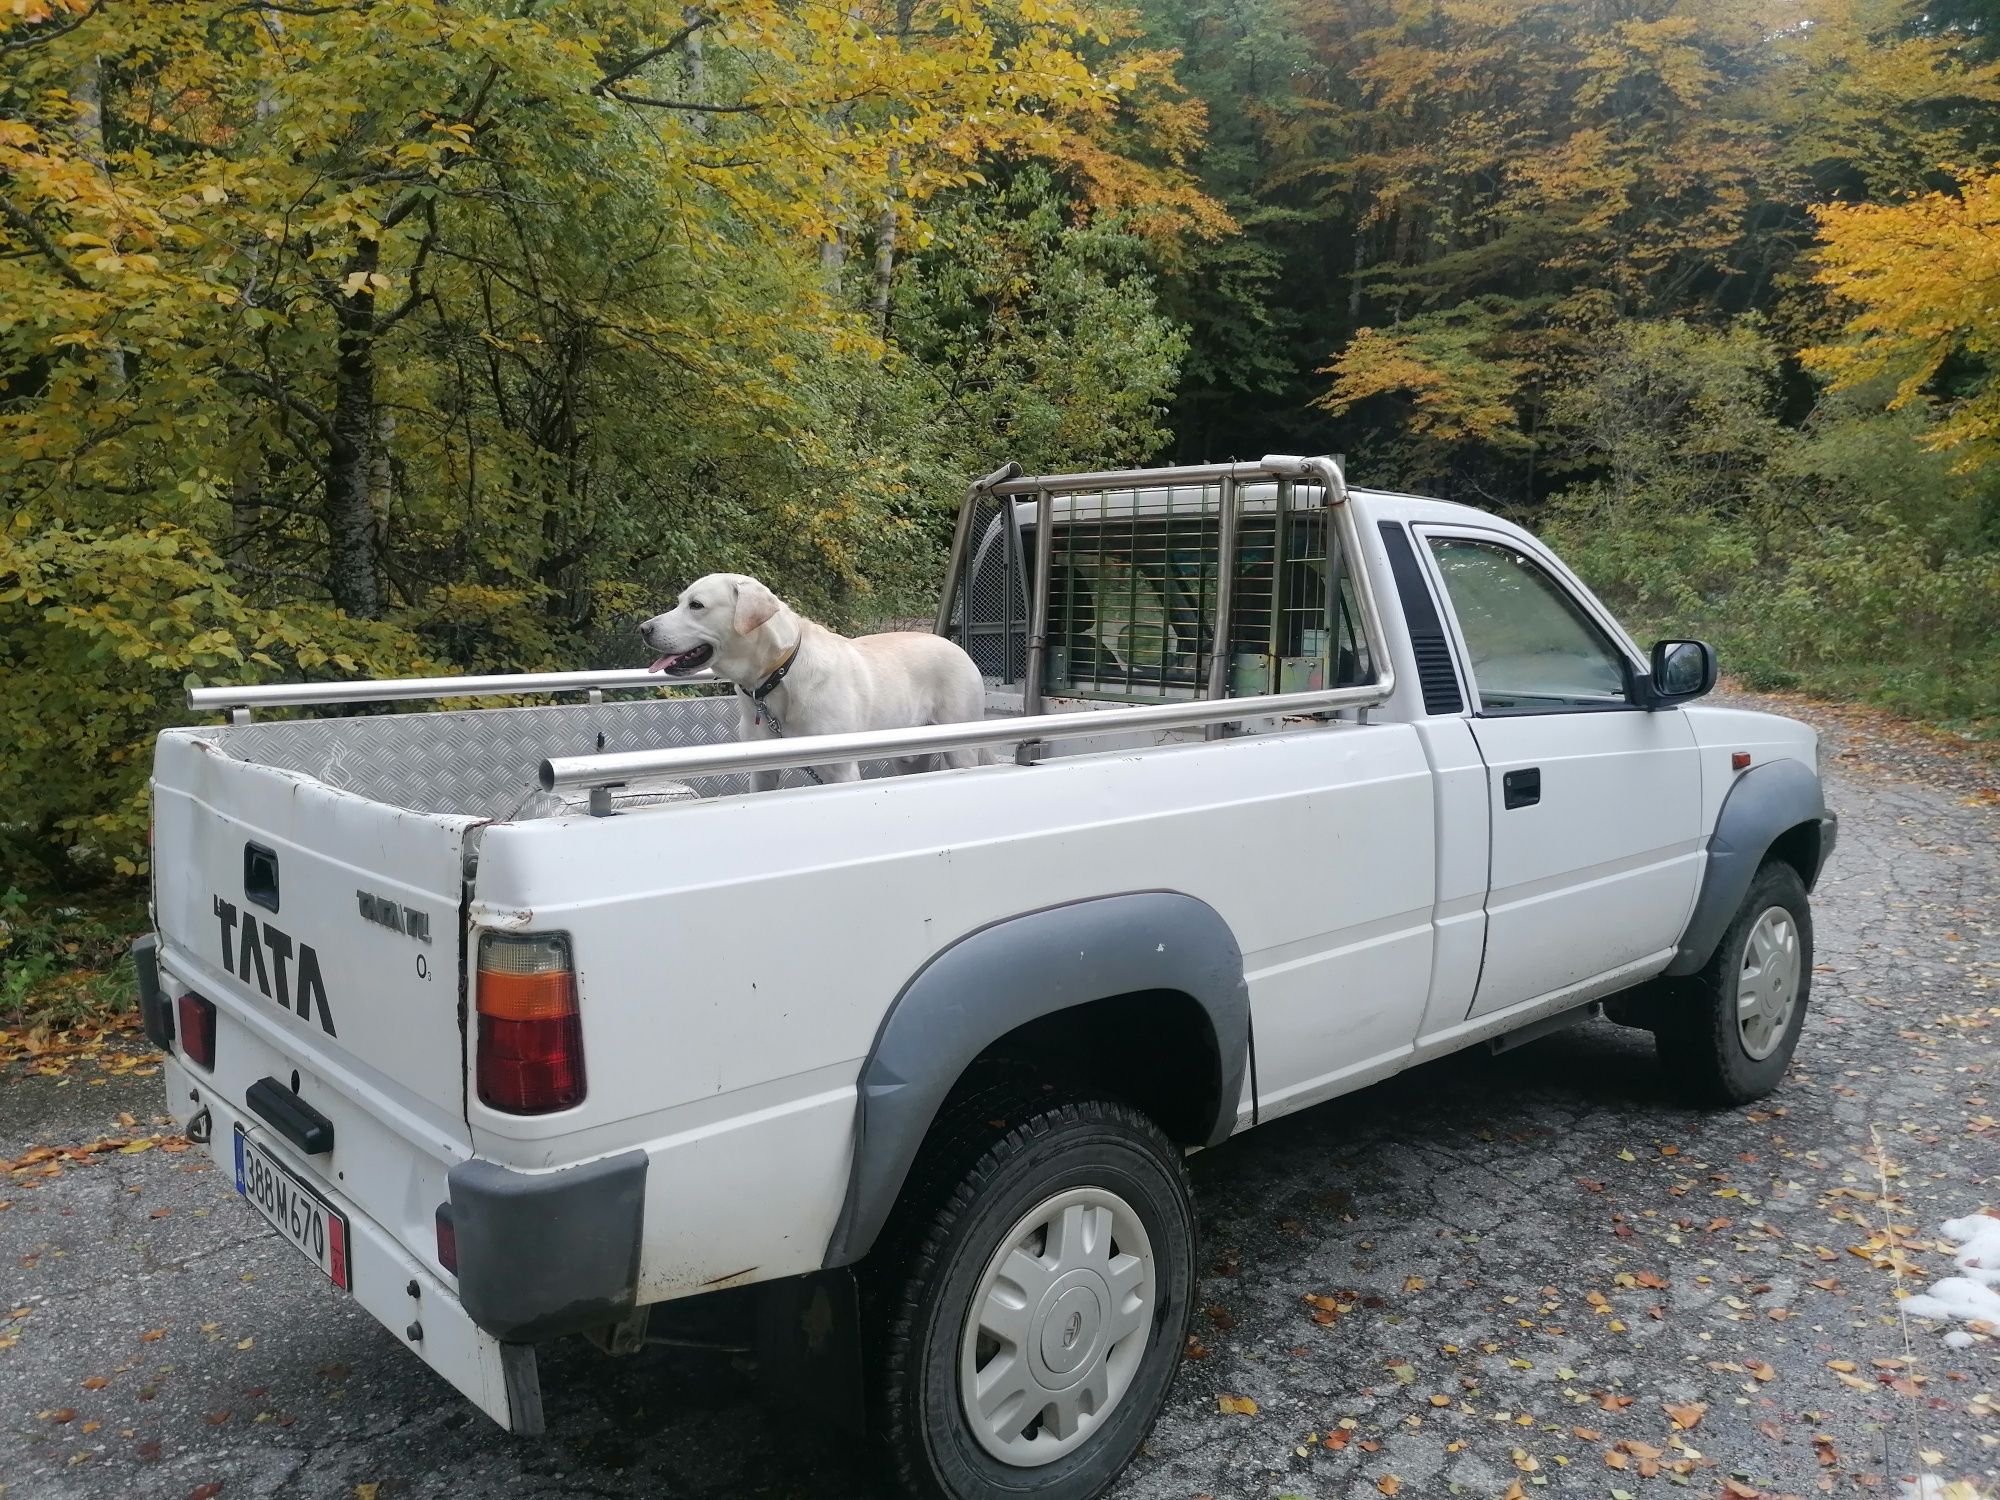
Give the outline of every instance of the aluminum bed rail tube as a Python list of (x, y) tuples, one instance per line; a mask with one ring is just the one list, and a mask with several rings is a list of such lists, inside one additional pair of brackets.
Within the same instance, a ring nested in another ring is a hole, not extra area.
[(675, 678), (641, 669), (368, 680), (360, 681), (205, 687), (187, 689), (186, 700), (189, 709), (213, 711), (462, 697), (554, 694), (563, 692), (655, 689), (718, 681), (710, 671)]
[[(1122, 491), (1170, 486), (1214, 483), (1226, 478), (1247, 482), (1285, 477), (1323, 477), (1317, 466), (1324, 461), (1290, 456), (1268, 456), (1260, 460), (1170, 467), (1022, 477), (985, 484), (984, 494), (1029, 497), (1042, 488), (1058, 494), (1079, 491)], [(1335, 485), (1339, 491), (1344, 498), (1344, 485)]]
[(1393, 690), (1393, 677), (1387, 669), (1377, 683), (1312, 692), (1162, 704), (1084, 712), (1062, 712), (1009, 719), (669, 749), (551, 758), (542, 763), (539, 779), (544, 790), (625, 786), (655, 779), (680, 780), (695, 776), (777, 770), (852, 760), (870, 760), (974, 748), (994, 748), (1026, 742), (1076, 738), (1125, 730), (1182, 728), (1263, 716), (1302, 717), (1381, 703)]

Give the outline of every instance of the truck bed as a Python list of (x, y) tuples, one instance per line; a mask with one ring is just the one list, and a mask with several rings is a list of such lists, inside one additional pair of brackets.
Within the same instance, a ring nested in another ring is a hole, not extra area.
[[(540, 791), (536, 771), (545, 757), (728, 743), (737, 737), (737, 711), (726, 694), (496, 709), (386, 713), (207, 726), (177, 731), (233, 758), (293, 773), (372, 801), (414, 812), (507, 821), (582, 811), (583, 799)], [(658, 789), (619, 800), (626, 804), (734, 794), (750, 790), (748, 776), (715, 776), (679, 792)]]
[[(587, 793), (541, 791), (537, 770), (546, 758), (734, 743), (738, 736), (738, 714), (731, 694), (723, 692), (593, 703), (449, 711), (378, 713), (205, 726), (169, 731), (235, 759), (302, 776), (370, 801), (412, 812), (503, 822), (587, 812)], [(619, 793), (612, 802), (620, 811), (685, 800), (745, 794), (753, 790), (749, 775), (718, 774)], [(1048, 754), (1066, 756), (1131, 750), (1203, 737), (1199, 729), (1090, 737), (1051, 743)], [(988, 719), (1016, 718), (1023, 709), (1019, 690), (994, 689), (987, 698)], [(1107, 710), (1119, 703), (1053, 698), (1042, 705), (1045, 712)], [(896, 761), (864, 762), (864, 777), (895, 775)], [(782, 772), (781, 788), (811, 786), (804, 771)], [(1277, 719), (1246, 721), (1245, 732), (1276, 728)]]

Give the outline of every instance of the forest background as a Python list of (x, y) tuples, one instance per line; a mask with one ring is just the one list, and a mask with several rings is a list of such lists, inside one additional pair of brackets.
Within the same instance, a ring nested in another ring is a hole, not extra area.
[(0, 988), (0, 1019), (116, 939), (145, 872), (150, 735), (184, 717), (182, 682), (634, 665), (632, 625), (701, 567), (749, 571), (836, 626), (928, 611), (963, 484), (1008, 457), (1032, 470), (1339, 451), (1356, 480), (1493, 507), (1545, 533), (1638, 632), (1707, 635), (1740, 681), (1870, 702), (1977, 737), (2000, 734), (2000, 33), (1991, 0), (325, 0), (321, 0), (0, 0)]

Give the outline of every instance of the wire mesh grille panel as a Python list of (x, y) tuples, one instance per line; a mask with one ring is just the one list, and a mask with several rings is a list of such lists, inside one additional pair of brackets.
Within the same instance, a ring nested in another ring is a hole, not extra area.
[[(1212, 680), (1223, 522), (1220, 484), (1060, 494), (1053, 503), (1044, 691), (1065, 696), (1134, 701), (1205, 697)], [(1358, 611), (1318, 486), (1266, 483), (1239, 491), (1223, 690), (1232, 697), (1368, 682), (1372, 676), (1358, 625)], [(1039, 543), (1033, 502), (980, 500), (953, 618), (954, 632), (988, 676), (1017, 682), (1025, 672), (1030, 590)]]
[(1229, 695), (1236, 696), (1314, 690), (1369, 681), (1373, 676), (1359, 626), (1352, 580), (1333, 546), (1331, 516), (1322, 509), (1247, 514), (1240, 519), (1230, 629)]
[(970, 534), (974, 541), (965, 560), (965, 576), (959, 580), (952, 616), (952, 636), (967, 650), (987, 678), (1018, 683), (1024, 674), (1030, 610), (1021, 512), (1027, 508), (1002, 498), (982, 497), (977, 503)]

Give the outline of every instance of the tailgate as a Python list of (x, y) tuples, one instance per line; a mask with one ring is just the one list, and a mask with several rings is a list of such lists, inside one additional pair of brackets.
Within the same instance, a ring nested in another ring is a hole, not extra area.
[(391, 808), (295, 773), (234, 758), (192, 732), (168, 731), (157, 742), (153, 781), (155, 901), (161, 963), (218, 1005), (217, 1083), (241, 1102), (240, 1082), (221, 1056), (233, 1024), (262, 1061), (304, 1068), (432, 1154), (448, 1142), (464, 1146), (466, 1066), (461, 1012), (462, 874), (467, 838), (481, 819)]

